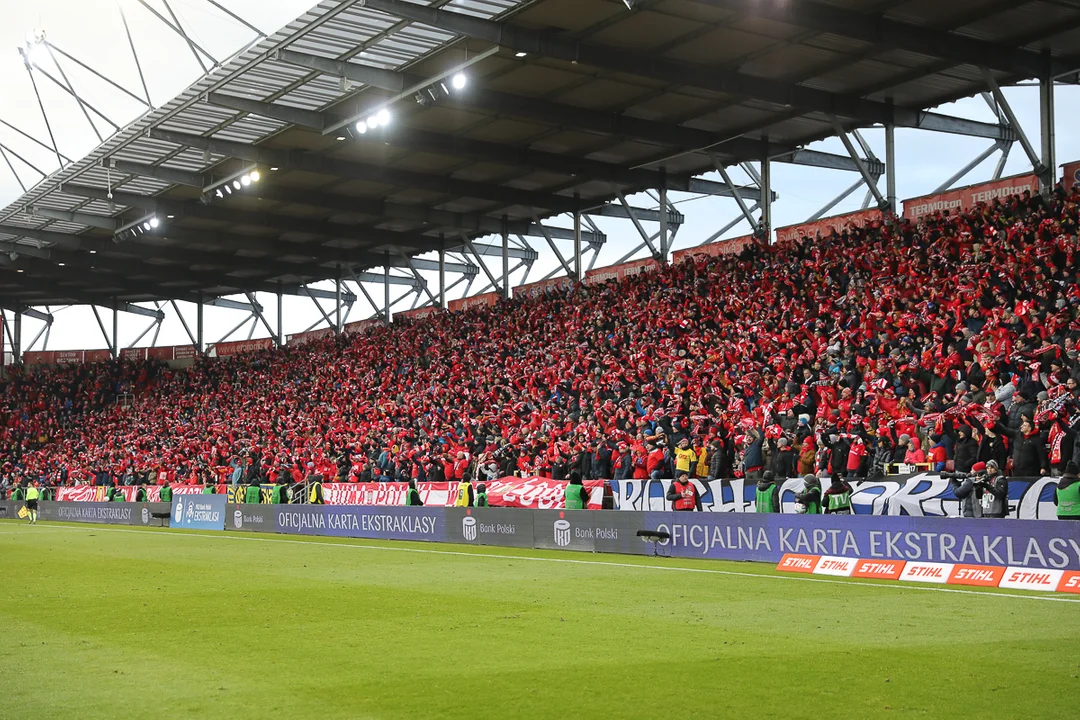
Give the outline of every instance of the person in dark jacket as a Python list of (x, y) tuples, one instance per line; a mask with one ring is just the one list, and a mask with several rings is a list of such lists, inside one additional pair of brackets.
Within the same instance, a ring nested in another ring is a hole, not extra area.
[(785, 479), (795, 476), (795, 455), (793, 450), (790, 445), (790, 441), (786, 437), (782, 437), (777, 440), (777, 449), (773, 456), (772, 465), (772, 471), (777, 478)]
[(760, 430), (752, 428), (746, 432), (747, 440), (747, 444), (744, 452), (743, 463), (746, 480), (756, 480), (762, 478), (763, 466), (763, 445), (764, 437)]
[(625, 443), (620, 443), (617, 450), (617, 458), (616, 463), (619, 467), (615, 470), (614, 477), (615, 480), (624, 480), (632, 477), (634, 472), (632, 456), (629, 446)]
[(1035, 477), (1049, 474), (1049, 462), (1046, 448), (1038, 432), (1034, 427), (1031, 418), (1024, 416), (1018, 429), (1014, 429), (998, 424), (994, 430), (1011, 439), (1012, 457), (1013, 462), (1012, 473), (1014, 477)]
[(725, 451), (724, 446), (721, 440), (717, 439), (711, 442), (708, 451), (708, 479), (712, 480), (720, 478), (723, 472), (725, 465)]
[(960, 425), (955, 431), (955, 442), (953, 451), (954, 467), (955, 472), (969, 472), (978, 460), (979, 443), (972, 438), (972, 432), (970, 427), (966, 425)]

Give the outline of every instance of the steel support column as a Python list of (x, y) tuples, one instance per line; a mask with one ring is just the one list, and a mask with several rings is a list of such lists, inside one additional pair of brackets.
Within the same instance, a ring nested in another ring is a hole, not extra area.
[(337, 276), (335, 280), (335, 319), (334, 332), (336, 336), (341, 333), (342, 324), (341, 305), (342, 275), (341, 264), (337, 265)]
[(118, 301), (115, 297), (113, 300), (112, 315), (112, 342), (113, 358), (115, 359), (119, 358), (120, 353), (118, 333), (118, 320), (119, 312)]
[(983, 76), (993, 95), (1001, 111), (1007, 119), (1011, 127), (1037, 173), (1043, 172), (1042, 160), (1035, 150), (1023, 129), (997, 82), (986, 68), (983, 68)]
[(505, 228), (505, 219), (504, 222), (504, 228), (501, 236), (502, 246), (502, 293), (503, 297), (509, 299), (511, 296), (510, 288), (509, 267), (509, 235)]
[(283, 298), (279, 283), (279, 289), (276, 294), (277, 304), (277, 333), (279, 346), (284, 346), (285, 342), (283, 332)]
[(22, 360), (22, 307), (20, 303), (15, 303), (12, 321), (12, 346), (13, 364), (20, 364)]
[(660, 236), (659, 241), (661, 262), (667, 263), (668, 258), (670, 241), (669, 236), (667, 217), (668, 213), (667, 191), (665, 187), (661, 187), (659, 191), (660, 227)]
[(390, 267), (389, 254), (387, 254), (386, 263), (384, 267), (384, 298), (383, 319), (386, 324), (389, 324), (391, 320), (390, 297)]
[(203, 308), (204, 297), (200, 291), (198, 298), (197, 306), (196, 329), (196, 350), (197, 354), (202, 355), (205, 349), (204, 336), (204, 306)]
[(891, 212), (896, 214), (898, 209), (897, 196), (897, 191), (895, 133), (895, 125), (888, 123), (885, 128), (886, 162), (886, 182), (887, 180), (886, 198)]
[(773, 228), (772, 211), (771, 163), (770, 158), (766, 157), (761, 160), (760, 185), (762, 192), (762, 196), (761, 211), (762, 209), (761, 221), (764, 237), (764, 241), (767, 245), (772, 243), (772, 230)]
[(438, 302), (439, 308), (445, 310), (447, 306), (446, 293), (446, 250), (441, 248), (438, 252), (438, 275), (439, 289)]
[[(575, 212), (573, 225), (574, 247), (573, 267), (574, 271), (574, 281), (579, 282), (583, 281), (582, 260), (581, 233), (581, 212)], [(635, 219), (634, 221), (638, 226), (639, 231), (641, 230), (640, 226)], [(626, 205), (623, 199), (624, 207)]]
[(1055, 85), (1052, 77), (1040, 78), (1040, 115), (1042, 162), (1043, 168), (1039, 175), (1041, 193), (1048, 198), (1056, 183), (1056, 138), (1055, 115)]

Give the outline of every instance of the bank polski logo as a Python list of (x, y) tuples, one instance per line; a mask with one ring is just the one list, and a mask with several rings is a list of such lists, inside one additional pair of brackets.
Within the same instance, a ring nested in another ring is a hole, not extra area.
[(467, 516), (462, 519), (462, 531), (464, 539), (468, 541), (476, 540), (477, 536), (477, 521), (475, 517)]
[(177, 499), (176, 508), (174, 514), (174, 520), (176, 523), (180, 523), (183, 517), (183, 511), (184, 505), (183, 498), (182, 496)]
[(143, 525), (148, 524), (149, 520), (149, 513), (148, 509), (144, 507), (141, 511), (141, 521)]
[(185, 512), (185, 516), (186, 522), (191, 522), (195, 511), (195, 501), (189, 501), (186, 508)]
[(563, 547), (570, 545), (570, 522), (564, 519), (559, 519), (554, 522), (554, 536), (555, 542), (558, 546)]
[(234, 523), (234, 528), (238, 529), (242, 528), (243, 524), (243, 514), (241, 510), (236, 510), (233, 517)]

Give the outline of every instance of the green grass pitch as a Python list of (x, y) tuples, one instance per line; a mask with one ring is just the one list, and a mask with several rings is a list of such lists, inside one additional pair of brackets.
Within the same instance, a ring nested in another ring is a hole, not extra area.
[(1080, 718), (1080, 610), (1077, 598), (984, 591), (956, 593), (864, 581), (816, 582), (778, 574), (762, 565), (420, 544), (43, 524), (33, 527), (7, 520), (0, 525), (0, 718), (288, 718), (294, 720), (342, 718), (837, 718), (841, 717)]

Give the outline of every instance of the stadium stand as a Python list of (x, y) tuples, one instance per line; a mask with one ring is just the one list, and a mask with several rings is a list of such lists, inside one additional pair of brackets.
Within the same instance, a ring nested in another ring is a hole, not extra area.
[[(891, 219), (818, 239), (802, 238), (767, 247), (751, 245), (736, 256), (698, 256), (628, 278), (371, 328), (364, 332), (220, 359), (203, 358), (181, 372), (151, 360), (15, 369), (0, 391), (7, 418), (0, 441), (4, 486), (32, 477), (52, 483), (227, 482), (290, 473), (296, 481), (315, 474), (340, 481), (460, 478), (466, 472), (480, 479), (516, 474), (564, 477), (575, 466), (588, 478), (672, 477), (681, 440), (696, 451), (690, 467), (697, 477), (753, 477), (767, 468), (784, 477), (812, 471), (874, 477), (893, 462), (968, 471), (975, 462), (995, 459), (1015, 476), (1057, 472), (1078, 455), (1080, 298), (1076, 275), (1080, 192), (1057, 187), (1048, 203), (1038, 194), (995, 200), (963, 215), (938, 212), (916, 222)], [(137, 398), (127, 410), (114, 399), (129, 392)]]

